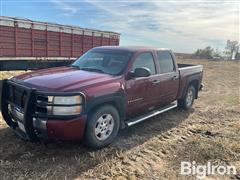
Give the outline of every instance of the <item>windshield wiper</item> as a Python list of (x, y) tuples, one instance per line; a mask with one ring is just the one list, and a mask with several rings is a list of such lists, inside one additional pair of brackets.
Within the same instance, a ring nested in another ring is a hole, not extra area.
[(89, 67), (83, 67), (79, 69), (82, 70), (83, 70), (96, 72), (105, 73), (103, 70)]

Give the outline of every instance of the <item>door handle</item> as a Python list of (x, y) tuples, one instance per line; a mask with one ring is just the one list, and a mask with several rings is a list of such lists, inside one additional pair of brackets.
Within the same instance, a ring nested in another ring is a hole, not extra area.
[(156, 85), (160, 83), (160, 81), (158, 80), (153, 80), (152, 83), (154, 85)]
[(172, 77), (172, 80), (177, 80), (178, 78), (176, 75)]

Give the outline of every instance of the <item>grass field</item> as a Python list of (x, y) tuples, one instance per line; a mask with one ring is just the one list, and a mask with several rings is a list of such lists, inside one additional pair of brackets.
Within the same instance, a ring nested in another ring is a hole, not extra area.
[[(0, 121), (0, 169), (1, 179), (24, 179), (26, 178), (37, 179), (128, 179), (132, 180), (139, 179), (195, 179), (195, 176), (184, 176), (180, 175), (180, 165), (181, 161), (195, 161), (200, 164), (204, 164), (208, 161), (219, 164), (228, 164), (236, 166), (238, 174), (229, 176), (209, 176), (205, 179), (240, 179), (240, 68), (240, 63), (231, 61), (227, 62), (200, 60), (179, 60), (179, 62), (201, 64), (204, 66), (204, 77), (203, 82), (205, 86), (203, 91), (199, 94), (199, 98), (194, 104), (193, 108), (187, 112), (182, 110), (176, 109), (148, 120), (133, 127), (122, 130), (113, 144), (101, 150), (92, 151), (82, 146), (81, 143), (64, 143), (60, 142), (42, 143), (32, 143), (23, 141), (14, 135), (12, 131), (8, 128), (2, 119)], [(14, 74), (9, 72), (1, 72), (0, 79), (5, 78)]]

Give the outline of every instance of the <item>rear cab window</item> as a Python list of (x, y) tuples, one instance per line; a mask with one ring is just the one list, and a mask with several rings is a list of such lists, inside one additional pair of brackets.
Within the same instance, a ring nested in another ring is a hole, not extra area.
[(134, 61), (132, 66), (132, 70), (133, 72), (136, 68), (140, 68), (144, 67), (149, 69), (151, 73), (151, 75), (157, 74), (156, 73), (156, 69), (154, 60), (153, 56), (151, 52), (144, 52), (146, 53), (141, 53)]
[(160, 74), (173, 72), (175, 71), (175, 67), (174, 62), (172, 56), (169, 51), (157, 51), (157, 55), (160, 68)]

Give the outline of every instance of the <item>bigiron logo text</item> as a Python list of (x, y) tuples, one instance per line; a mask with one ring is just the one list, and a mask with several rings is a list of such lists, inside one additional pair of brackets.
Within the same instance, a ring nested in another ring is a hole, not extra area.
[(194, 175), (197, 177), (195, 178), (202, 179), (204, 178), (208, 175), (236, 175), (236, 168), (235, 166), (221, 165), (215, 165), (210, 162), (206, 162), (208, 163), (204, 165), (198, 164), (194, 161), (192, 162), (182, 161), (181, 164), (181, 175)]

